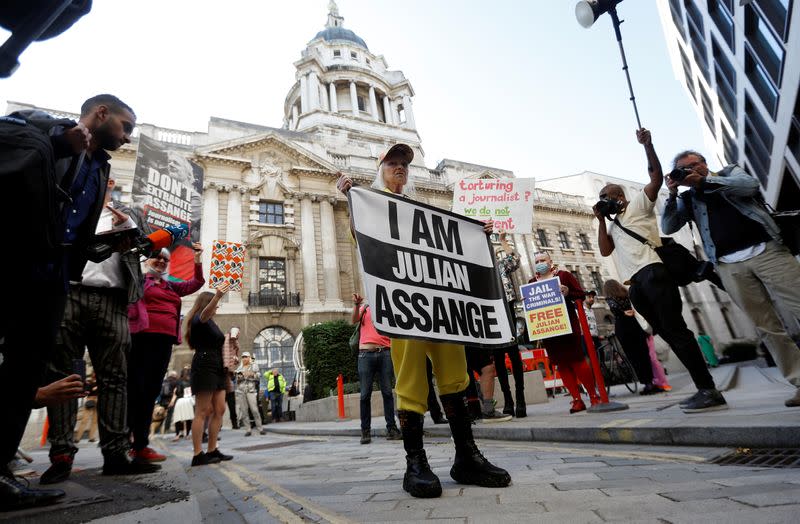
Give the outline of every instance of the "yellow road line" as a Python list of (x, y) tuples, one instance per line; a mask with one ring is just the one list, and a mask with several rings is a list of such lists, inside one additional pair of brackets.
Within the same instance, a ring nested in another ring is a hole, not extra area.
[(285, 498), (294, 502), (334, 524), (353, 524), (354, 522), (340, 515), (330, 512), (326, 509), (304, 497), (290, 491), (275, 483), (258, 473), (248, 469), (241, 465), (230, 462), (226, 464), (249, 476), (257, 480), (264, 486), (279, 494)]

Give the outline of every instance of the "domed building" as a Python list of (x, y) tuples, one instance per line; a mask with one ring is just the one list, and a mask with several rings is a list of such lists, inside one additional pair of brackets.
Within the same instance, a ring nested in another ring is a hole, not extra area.
[[(385, 57), (373, 53), (363, 39), (346, 27), (335, 3), (330, 1), (326, 25), (309, 42), (294, 65), (297, 78), (285, 97), (283, 126), (277, 128), (211, 116), (206, 133), (190, 132), (140, 123), (134, 133), (134, 142), (113, 153), (112, 172), (124, 202), (130, 198), (139, 135), (151, 136), (204, 168), (201, 240), (206, 247), (204, 269), (210, 268), (210, 245), (215, 239), (245, 244), (247, 253), (242, 293), (229, 293), (218, 314), (217, 322), (223, 330), (237, 325), (241, 330), (241, 350), (253, 352), (261, 369), (279, 368), (289, 382), (296, 377), (303, 381), (302, 345), (298, 341), (302, 329), (309, 324), (336, 319), (349, 319), (352, 308), (351, 294), (362, 290), (355, 247), (350, 236), (347, 202), (335, 187), (339, 172), (346, 173), (359, 183), (369, 184), (375, 179), (378, 155), (399, 141), (410, 145), (416, 154), (410, 169), (418, 200), (447, 209), (452, 205), (452, 183), (462, 178), (515, 177), (511, 171), (443, 158), (434, 169), (426, 167), (424, 151), (416, 127), (413, 108), (414, 88), (401, 71), (391, 69)], [(558, 201), (559, 205), (536, 208), (548, 213), (559, 212), (564, 229), (577, 240), (579, 232), (592, 226), (589, 209), (574, 211), (555, 193), (537, 191), (537, 198)], [(596, 252), (563, 252), (570, 264), (587, 275), (600, 270)], [(516, 273), (520, 283), (528, 281), (534, 246), (518, 236), (515, 240), (522, 257), (523, 269)], [(173, 354), (172, 370), (189, 363), (192, 355), (187, 346), (180, 346)], [(55, 115), (77, 118), (76, 113), (40, 108)], [(37, 107), (10, 101), (8, 111)], [(193, 297), (186, 297), (182, 312), (187, 313), (193, 302)]]

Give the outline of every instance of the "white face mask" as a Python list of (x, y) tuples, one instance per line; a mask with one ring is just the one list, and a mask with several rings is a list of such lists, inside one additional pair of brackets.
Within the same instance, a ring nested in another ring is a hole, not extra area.
[(167, 270), (163, 271), (163, 272), (148, 264), (147, 265), (147, 272), (150, 274), (164, 277), (168, 272)]

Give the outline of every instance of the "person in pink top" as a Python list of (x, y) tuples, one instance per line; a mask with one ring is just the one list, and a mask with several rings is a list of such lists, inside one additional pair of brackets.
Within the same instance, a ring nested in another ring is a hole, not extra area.
[(162, 381), (170, 362), (173, 345), (181, 343), (180, 326), (181, 297), (192, 294), (201, 288), (205, 282), (201, 263), (202, 247), (200, 243), (193, 243), (194, 255), (194, 275), (191, 280), (180, 282), (166, 280), (171, 252), (165, 249), (145, 262), (146, 271), (143, 298), (129, 307), (129, 323), (131, 335), (131, 347), (128, 363), (128, 408), (127, 419), (133, 442), (132, 453), (135, 459), (147, 462), (163, 461), (166, 457), (149, 447), (149, 432), (154, 404), (160, 391)]
[(396, 424), (395, 419), (394, 401), (391, 382), (394, 372), (390, 352), (391, 340), (387, 337), (379, 334), (372, 323), (369, 306), (363, 303), (363, 298), (355, 292), (353, 296), (354, 303), (351, 322), (361, 324), (359, 345), (358, 366), (360, 392), (361, 444), (367, 444), (371, 442), (371, 399), (373, 384), (376, 374), (383, 398), (384, 416), (386, 423), (386, 437), (390, 440), (401, 440), (402, 436)]

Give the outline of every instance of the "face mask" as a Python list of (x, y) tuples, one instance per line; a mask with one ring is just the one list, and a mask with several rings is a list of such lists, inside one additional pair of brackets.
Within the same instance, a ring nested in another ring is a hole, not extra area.
[(167, 271), (160, 271), (153, 267), (149, 265), (147, 265), (147, 272), (150, 274), (154, 275), (163, 276), (167, 274)]
[(544, 274), (548, 272), (550, 268), (550, 264), (549, 264), (545, 262), (535, 263), (535, 268), (536, 272), (540, 274)]

